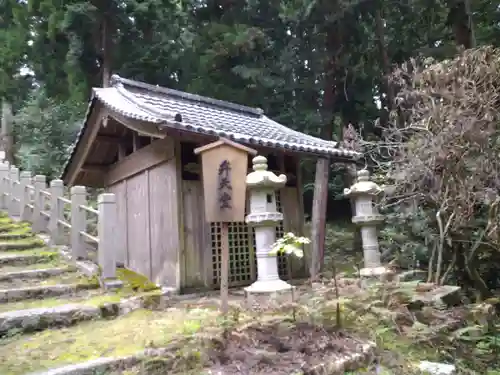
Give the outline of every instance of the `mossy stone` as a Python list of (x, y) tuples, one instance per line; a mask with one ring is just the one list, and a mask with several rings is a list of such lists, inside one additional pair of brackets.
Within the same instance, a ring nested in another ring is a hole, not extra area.
[(130, 289), (133, 291), (147, 292), (159, 289), (157, 285), (153, 283), (145, 276), (128, 269), (124, 268), (118, 268), (116, 272), (117, 278), (123, 282), (125, 289)]

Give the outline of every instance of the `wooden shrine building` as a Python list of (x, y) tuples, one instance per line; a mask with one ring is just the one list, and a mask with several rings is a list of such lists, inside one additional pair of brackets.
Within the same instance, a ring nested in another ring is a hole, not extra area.
[[(286, 230), (302, 235), (304, 221), (300, 172), (297, 167), (300, 157), (324, 156), (334, 160), (348, 160), (356, 156), (355, 152), (339, 149), (336, 142), (327, 141), (292, 130), (266, 117), (262, 110), (129, 80), (114, 75), (110, 87), (94, 89), (85, 121), (73, 146), (62, 176), (66, 186), (80, 185), (103, 188), (117, 195), (118, 221), (116, 225), (116, 239), (120, 244), (119, 264), (150, 277), (155, 283), (182, 291), (217, 287), (220, 279), (220, 223), (205, 223), (204, 199), (217, 199), (203, 196), (200, 161), (193, 149), (224, 137), (252, 148), (268, 158), (269, 169), (287, 175), (288, 183), (277, 196), (278, 209), (284, 213), (284, 221), (278, 229), (277, 238)], [(229, 286), (250, 285), (256, 277), (256, 269), (252, 229), (243, 222), (229, 224), (230, 265)], [(306, 268), (303, 261), (279, 259), (280, 274), (284, 278), (305, 276)]]

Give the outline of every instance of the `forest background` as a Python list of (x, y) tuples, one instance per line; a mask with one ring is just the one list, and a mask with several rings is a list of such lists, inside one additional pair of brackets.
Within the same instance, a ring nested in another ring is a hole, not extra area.
[[(430, 62), (456, 58), (465, 48), (500, 45), (500, 5), (494, 0), (145, 0), (0, 0), (0, 94), (3, 120), (12, 124), (13, 139), (3, 140), (15, 145), (10, 156), (23, 168), (53, 177), (58, 175), (67, 156), (67, 148), (73, 142), (84, 117), (92, 87), (106, 85), (112, 72), (128, 78), (261, 108), (275, 120), (295, 129), (327, 139), (348, 142), (349, 129), (355, 129), (367, 142), (380, 140), (383, 136), (381, 130), (389, 121), (401, 88), (391, 78), (395, 68), (412, 59), (422, 66)], [(428, 210), (409, 217), (394, 208), (387, 212), (390, 219), (382, 234), (382, 248), (387, 259), (397, 258), (406, 268), (427, 265), (440, 228), (435, 218), (435, 208), (427, 206)], [(329, 165), (329, 192), (326, 265), (341, 252), (343, 258), (359, 258), (359, 244), (349, 223), (351, 214), (349, 203), (342, 198), (342, 189), (353, 182), (353, 169), (346, 165)], [(474, 290), (489, 283), (484, 292), (497, 286), (496, 277), (491, 277), (493, 252), (486, 249), (473, 254), (487, 254), (489, 260), (478, 267), (481, 282), (467, 279)], [(310, 213), (314, 180), (314, 165), (304, 160), (306, 212)], [(483, 213), (473, 219), (483, 220)], [(344, 259), (351, 266), (353, 259)], [(444, 261), (452, 262), (452, 255)]]

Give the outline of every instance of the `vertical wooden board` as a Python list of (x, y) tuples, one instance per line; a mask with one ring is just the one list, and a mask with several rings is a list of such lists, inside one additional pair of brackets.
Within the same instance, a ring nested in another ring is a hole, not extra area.
[(180, 287), (180, 272), (179, 268), (180, 240), (180, 235), (178, 217), (178, 211), (181, 205), (178, 201), (178, 176), (176, 168), (176, 160), (174, 158), (153, 168), (149, 171), (150, 201), (151, 250), (152, 268), (152, 280), (156, 283), (177, 289)]
[(148, 171), (145, 171), (127, 180), (127, 221), (128, 239), (127, 237), (129, 255), (128, 266), (129, 268), (146, 276), (151, 277), (150, 240), (150, 227), (148, 183)]
[[(303, 226), (301, 222), (303, 219), (299, 205), (298, 189), (294, 187), (286, 187), (281, 190), (281, 202), (284, 218), (284, 228), (285, 232), (291, 232), (298, 236), (303, 236)], [(300, 277), (304, 275), (305, 269), (305, 262), (304, 258), (300, 259), (294, 256), (290, 256), (292, 277)]]
[(127, 224), (127, 182), (125, 181), (120, 182), (120, 183), (110, 186), (107, 190), (111, 193), (115, 194), (116, 198), (117, 218), (116, 229), (116, 233), (118, 245), (119, 252), (116, 257), (117, 264), (128, 265), (128, 261)]
[(184, 285), (190, 287), (207, 286), (207, 277), (205, 264), (207, 248), (207, 235), (206, 237), (207, 225), (204, 210), (202, 185), (200, 181), (183, 181), (184, 237), (185, 254), (184, 267)]

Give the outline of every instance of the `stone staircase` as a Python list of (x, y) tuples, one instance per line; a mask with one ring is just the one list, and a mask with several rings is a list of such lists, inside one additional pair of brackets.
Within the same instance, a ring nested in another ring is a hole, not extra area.
[[(129, 276), (130, 271), (120, 270), (122, 289), (106, 290), (101, 287), (97, 275), (87, 276), (72, 262), (64, 257), (59, 249), (49, 247), (41, 236), (34, 235), (28, 223), (17, 222), (0, 211), (0, 352), (3, 344), (35, 335), (39, 332), (49, 329), (65, 329), (87, 321), (109, 320), (136, 310), (142, 310), (146, 304), (158, 303), (161, 298), (161, 292), (152, 284), (144, 285), (147, 281), (140, 279), (140, 275)], [(21, 374), (30, 373), (20, 369), (15, 369), (7, 363), (6, 368), (0, 363), (0, 374)], [(34, 360), (33, 369), (39, 368)], [(1, 357), (0, 362), (5, 362)]]

